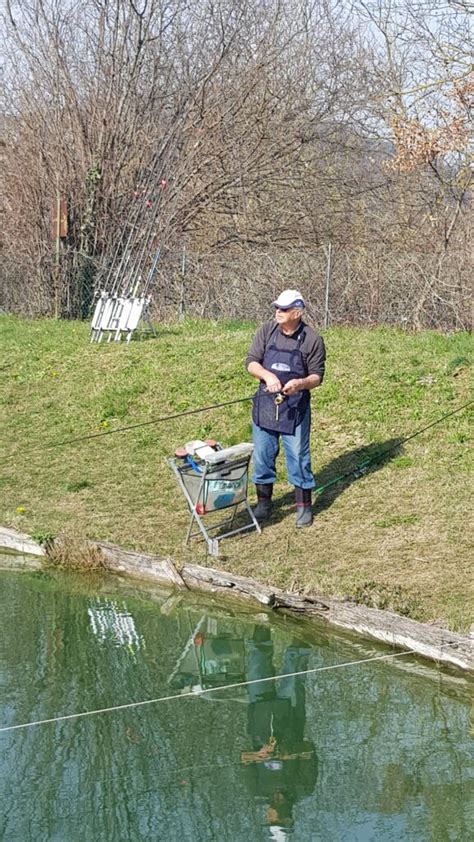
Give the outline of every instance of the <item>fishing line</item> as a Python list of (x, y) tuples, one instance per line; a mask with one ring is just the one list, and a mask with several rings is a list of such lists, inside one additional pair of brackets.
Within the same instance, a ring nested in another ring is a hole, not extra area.
[[(63, 446), (105, 437), (117, 433), (121, 433), (170, 420), (174, 420), (184, 417), (253, 400), (256, 396), (249, 396), (167, 415), (134, 424), (64, 440), (21, 451), (21, 456), (31, 453), (37, 453), (45, 450), (58, 448)], [(315, 493), (319, 493), (330, 485), (359, 472), (388, 453), (398, 448), (403, 444), (419, 435), (450, 417), (460, 412), (474, 403), (474, 399), (435, 420), (411, 434), (400, 439), (394, 444), (362, 462), (354, 468), (334, 478), (323, 485), (313, 489)], [(0, 461), (6, 463), (16, 458), (16, 454), (11, 454)], [(274, 393), (258, 394), (259, 399), (265, 397), (274, 398)]]
[[(218, 687), (206, 688), (151, 699), (71, 714), (9, 726), (0, 726), (0, 733), (10, 732), (16, 730), (24, 729), (40, 725), (48, 724), (106, 713), (135, 708), (158, 703), (192, 697), (198, 697), (217, 690), (228, 690), (281, 679), (306, 675), (369, 663), (400, 657), (417, 654), (415, 649), (402, 652), (394, 653), (368, 658), (304, 670), (223, 685)], [(459, 646), (457, 641), (441, 643), (441, 648), (448, 646)]]

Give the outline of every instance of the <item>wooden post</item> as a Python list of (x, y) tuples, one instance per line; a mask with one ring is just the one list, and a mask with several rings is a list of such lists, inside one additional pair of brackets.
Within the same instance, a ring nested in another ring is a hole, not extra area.
[(51, 236), (53, 243), (53, 268), (52, 273), (54, 285), (54, 304), (55, 318), (59, 318), (60, 312), (61, 297), (60, 292), (60, 272), (61, 250), (61, 240), (67, 236), (67, 229), (68, 225), (67, 214), (67, 201), (61, 198), (58, 178), (56, 190), (56, 196), (53, 201), (51, 214), (52, 218), (51, 231)]
[(61, 242), (60, 238), (61, 230), (61, 202), (59, 190), (59, 186), (57, 187), (56, 204), (56, 219), (55, 242), (55, 273), (54, 271), (55, 279), (55, 318), (59, 319), (60, 299), (60, 292), (59, 288), (60, 274), (60, 254)]
[(186, 311), (186, 291), (185, 287), (186, 267), (186, 248), (187, 247), (183, 246), (182, 260), (181, 267), (181, 286), (179, 308), (179, 314), (178, 312), (179, 321), (183, 321), (185, 317)]
[(325, 306), (324, 321), (324, 328), (327, 328), (329, 323), (329, 298), (331, 277), (332, 265), (332, 245), (330, 242), (327, 248), (327, 252), (325, 248), (326, 258), (327, 258), (326, 277)]

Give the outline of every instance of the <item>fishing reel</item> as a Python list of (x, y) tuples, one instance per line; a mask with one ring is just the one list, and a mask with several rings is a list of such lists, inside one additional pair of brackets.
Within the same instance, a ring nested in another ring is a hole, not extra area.
[(274, 399), (274, 405), (279, 406), (284, 403), (285, 400), (287, 400), (287, 395), (280, 391), (275, 394)]

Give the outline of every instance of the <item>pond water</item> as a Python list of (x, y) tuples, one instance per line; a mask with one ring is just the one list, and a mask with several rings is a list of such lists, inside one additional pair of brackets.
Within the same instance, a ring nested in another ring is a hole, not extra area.
[[(1, 837), (2, 841), (117, 842), (148, 840), (217, 840), (338, 840), (469, 840), (474, 826), (474, 724), (471, 681), (416, 662), (411, 655), (291, 677), (287, 674), (387, 654), (388, 649), (335, 634), (326, 627), (205, 597), (142, 591), (111, 577), (0, 571), (0, 727), (173, 695), (176, 699), (0, 733)], [(248, 680), (256, 683), (224, 690), (218, 686)], [(276, 674), (285, 677), (262, 682)]]

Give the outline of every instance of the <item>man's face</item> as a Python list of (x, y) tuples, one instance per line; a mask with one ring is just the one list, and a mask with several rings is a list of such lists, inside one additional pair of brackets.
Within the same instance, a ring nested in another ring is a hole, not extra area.
[(282, 309), (275, 307), (275, 320), (281, 327), (286, 328), (296, 327), (301, 317), (301, 312), (298, 308)]

